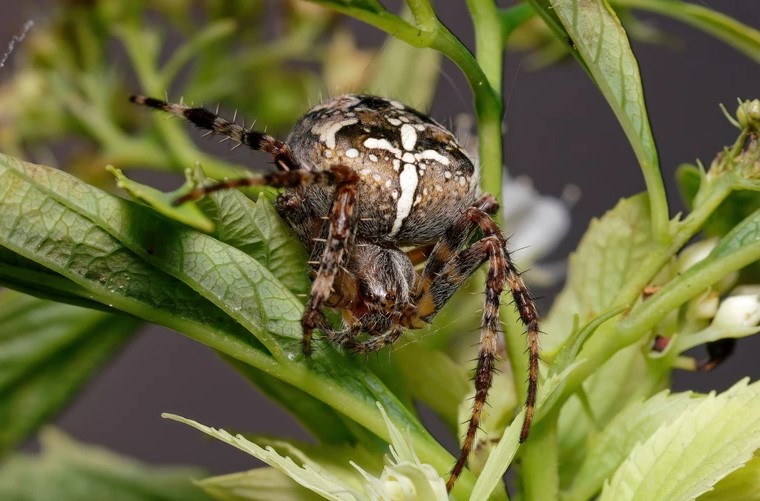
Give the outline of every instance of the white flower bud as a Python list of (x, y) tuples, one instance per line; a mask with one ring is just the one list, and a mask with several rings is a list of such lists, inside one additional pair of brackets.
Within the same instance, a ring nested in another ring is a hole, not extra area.
[(734, 291), (733, 295), (726, 298), (721, 302), (712, 324), (713, 327), (729, 329), (739, 327), (752, 327), (757, 326), (760, 321), (760, 289), (756, 286), (753, 288), (738, 288)]
[(703, 240), (690, 245), (684, 248), (679, 254), (677, 260), (676, 267), (677, 273), (682, 273), (704, 259), (710, 254), (717, 244), (718, 240), (716, 237), (711, 239)]
[(715, 317), (719, 307), (720, 301), (719, 293), (709, 291), (694, 299), (689, 305), (688, 316), (698, 320), (709, 320)]

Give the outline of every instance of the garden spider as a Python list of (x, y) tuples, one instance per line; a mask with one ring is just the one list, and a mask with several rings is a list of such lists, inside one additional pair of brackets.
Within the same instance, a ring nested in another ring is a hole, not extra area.
[[(426, 326), (466, 280), (485, 262), (489, 262), (475, 382), (476, 393), (465, 437), (446, 486), (451, 490), (471, 451), (495, 369), (500, 296), (505, 286), (509, 287), (521, 319), (527, 331), (530, 365), (524, 421), (520, 441), (527, 439), (536, 400), (539, 352), (538, 314), (532, 298), (510, 258), (506, 237), (491, 218), (498, 208), (496, 200), (488, 194), (478, 195), (478, 178), (475, 166), (450, 132), (430, 118), (396, 101), (365, 95), (345, 95), (328, 100), (308, 111), (297, 123), (285, 143), (259, 131), (248, 130), (209, 111), (136, 95), (130, 101), (183, 117), (199, 127), (271, 155), (280, 171), (256, 177), (229, 180), (196, 189), (177, 200), (177, 204), (198, 199), (213, 191), (256, 185), (286, 188), (276, 201), (277, 212), (290, 224), (309, 253), (316, 272), (302, 322), (304, 354), (311, 354), (312, 333), (317, 328), (335, 343), (354, 353), (374, 352), (398, 340), (404, 330)], [(336, 331), (323, 315), (324, 307), (336, 308), (342, 315), (342, 328)], [(421, 274), (414, 265), (427, 261)], [(476, 232), (481, 237), (470, 245)]]

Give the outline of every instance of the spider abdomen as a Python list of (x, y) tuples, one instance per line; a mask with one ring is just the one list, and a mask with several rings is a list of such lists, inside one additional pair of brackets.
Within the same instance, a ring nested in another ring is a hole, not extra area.
[[(445, 227), (443, 223), (462, 213), (474, 200), (477, 183), (475, 168), (464, 149), (460, 147), (452, 133), (428, 117), (395, 101), (364, 95), (345, 95), (326, 101), (306, 113), (295, 126), (288, 139), (293, 155), (302, 167), (311, 170), (327, 170), (336, 165), (348, 166), (360, 175), (357, 191), (357, 237), (380, 242), (392, 242), (399, 245), (415, 245), (433, 242), (440, 237)], [(332, 187), (312, 186), (302, 198), (308, 206), (305, 211), (321, 216), (326, 216), (330, 206)]]

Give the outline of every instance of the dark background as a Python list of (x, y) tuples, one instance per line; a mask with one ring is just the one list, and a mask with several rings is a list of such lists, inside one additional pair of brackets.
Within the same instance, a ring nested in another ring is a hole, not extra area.
[[(204, 438), (194, 430), (160, 419), (160, 412), (173, 412), (219, 427), (248, 430), (260, 434), (306, 438), (306, 434), (283, 410), (263, 398), (205, 347), (165, 328), (149, 327), (123, 351), (58, 418), (55, 424), (80, 440), (102, 444), (117, 451), (151, 461), (202, 465), (214, 472), (230, 472), (251, 468), (252, 458), (227, 446)], [(621, 198), (645, 189), (632, 149), (608, 106), (584, 72), (573, 62), (535, 72), (526, 71), (521, 53), (508, 54), (505, 95), (510, 95), (507, 112), (506, 159), (511, 175), (530, 175), (539, 191), (558, 196), (567, 184), (578, 185), (583, 195), (572, 210), (573, 228), (553, 257), (564, 256), (575, 247), (591, 217), (603, 214)], [(700, 158), (707, 166), (719, 149), (735, 140), (737, 132), (722, 116), (717, 104), (722, 102), (733, 112), (737, 98), (760, 98), (760, 67), (733, 49), (689, 27), (661, 18), (641, 15), (682, 40), (678, 49), (634, 43), (645, 86), (647, 104), (674, 213), (682, 208), (672, 177), (678, 164)], [(735, 356), (711, 374), (675, 373), (675, 389), (724, 389), (743, 375), (760, 376), (760, 339), (740, 340)], [(456, 67), (446, 62), (437, 97), (430, 114), (441, 121), (470, 109), (470, 94)], [(28, 18), (44, 24), (45, 1), (0, 0), (0, 52)], [(472, 48), (472, 31), (464, 2), (438, 2), (442, 20)], [(760, 6), (750, 0), (701, 1), (754, 27), (760, 27)], [(385, 37), (372, 28), (361, 29), (361, 41), (367, 45), (381, 44)], [(12, 58), (0, 72), (0, 81), (10, 78), (14, 67)], [(545, 311), (551, 303), (546, 298), (539, 306)]]

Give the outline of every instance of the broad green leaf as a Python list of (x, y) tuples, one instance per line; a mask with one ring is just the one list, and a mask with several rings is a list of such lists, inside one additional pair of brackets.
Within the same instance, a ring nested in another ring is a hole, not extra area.
[(725, 42), (760, 64), (760, 31), (757, 30), (711, 8), (703, 5), (675, 0), (610, 0), (616, 6), (646, 10), (679, 20), (705, 32)]
[(35, 431), (42, 424), (63, 407), (90, 378), (135, 332), (141, 324), (139, 320), (52, 302), (35, 298), (5, 289), (0, 294), (0, 424), (0, 454), (5, 454)]
[(756, 455), (742, 467), (721, 480), (715, 485), (713, 490), (706, 493), (697, 498), (700, 501), (723, 501), (727, 500), (736, 501), (760, 501), (760, 456)]
[(40, 435), (42, 450), (38, 455), (25, 454), (12, 457), (0, 467), (0, 499), (7, 500), (40, 501), (69, 501), (92, 500), (127, 501), (210, 501), (210, 497), (192, 483), (192, 479), (204, 474), (200, 469), (145, 465), (95, 446), (78, 444), (60, 432), (48, 429)]
[[(0, 156), (0, 243), (87, 288), (98, 301), (148, 320), (166, 325), (306, 391), (381, 437), (387, 437), (387, 429), (374, 408), (374, 403), (380, 401), (394, 421), (408, 427), (421, 457), (445, 472), (452, 464), (451, 456), (433, 440), (421, 424), (372, 373), (320, 341), (312, 359), (300, 357), (300, 317), (302, 305), (267, 269), (242, 251), (156, 215), (148, 208), (113, 197), (55, 170)], [(473, 480), (466, 473), (454, 489), (464, 491)], [(264, 351), (256, 340), (264, 344), (270, 353)]]
[(592, 220), (589, 227), (576, 250), (569, 259), (568, 279), (563, 290), (557, 298), (542, 327), (549, 335), (542, 337), (543, 351), (550, 353), (557, 350), (569, 335), (574, 323), (573, 318), (577, 313), (581, 324), (585, 324), (612, 306), (612, 301), (620, 290), (637, 271), (642, 259), (650, 253), (655, 245), (651, 238), (651, 231), (649, 205), (645, 193), (621, 201), (601, 218)]
[[(642, 260), (650, 254), (656, 244), (651, 237), (650, 211), (646, 194), (641, 194), (621, 201), (599, 220), (593, 220), (574, 254), (570, 257), (567, 282), (544, 322), (543, 329), (549, 334), (542, 338), (543, 351), (563, 365), (574, 359), (582, 337), (612, 335), (609, 329), (618, 322), (608, 318), (618, 312), (619, 305), (613, 304), (617, 296), (639, 270)], [(639, 344), (620, 351), (589, 377), (583, 389), (586, 400), (592, 403), (592, 415), (577, 396), (569, 400), (559, 415), (559, 452), (563, 467), (560, 472), (563, 483), (573, 476), (575, 468), (580, 466), (588, 434), (603, 425), (633, 398), (648, 396), (640, 379), (646, 375), (647, 368)], [(587, 324), (576, 336), (569, 337), (574, 325)], [(600, 325), (600, 319), (608, 322)]]
[(639, 401), (632, 402), (622, 411), (599, 433), (592, 436), (585, 451), (582, 464), (574, 476), (574, 483), (562, 494), (565, 501), (590, 499), (600, 491), (605, 480), (609, 478), (628, 456), (637, 444), (646, 440), (660, 427), (678, 418), (685, 410), (701, 401), (701, 397), (688, 393), (671, 394), (662, 392), (643, 402)]
[(557, 19), (561, 24), (572, 47), (572, 53), (581, 61), (608, 102), (630, 142), (643, 172), (652, 205), (653, 227), (656, 238), (664, 238), (667, 231), (668, 211), (656, 147), (649, 123), (637, 61), (631, 49), (625, 30), (606, 0), (531, 0), (532, 4), (559, 36), (563, 37), (556, 25)]
[(243, 472), (208, 478), (197, 482), (198, 486), (202, 488), (215, 499), (221, 501), (319, 501), (325, 498), (298, 484), (285, 474), (272, 467), (263, 467)]
[(152, 187), (134, 181), (127, 178), (120, 169), (108, 165), (107, 169), (116, 177), (118, 187), (125, 191), (136, 201), (141, 202), (168, 217), (204, 232), (211, 232), (214, 228), (212, 221), (201, 212), (195, 204), (188, 203), (175, 207), (174, 202), (177, 198), (191, 189), (195, 184), (188, 171), (186, 183), (176, 191), (168, 193), (162, 192)]
[(302, 245), (293, 232), (282, 220), (268, 199), (261, 196), (254, 202), (238, 190), (228, 190), (214, 193), (197, 202), (198, 207), (210, 218), (216, 228), (213, 234), (216, 238), (244, 252), (262, 264), (286, 287), (295, 295), (305, 295), (310, 291), (309, 268), (306, 262), (308, 257)]
[(760, 446), (760, 387), (757, 382), (749, 386), (746, 379), (720, 395), (710, 394), (653, 433), (648, 439), (634, 447), (629, 455), (606, 484), (599, 501), (658, 500), (692, 499), (710, 490), (717, 482), (749, 461)]
[(100, 302), (95, 301), (88, 290), (73, 281), (15, 253), (0, 245), (0, 285), (43, 299), (51, 300), (92, 309), (99, 309), (105, 311), (111, 310), (108, 306)]
[[(156, 270), (105, 230), (98, 211), (105, 210), (105, 218), (125, 231), (153, 217), (149, 210), (111, 196), (84, 184), (62, 172), (0, 156), (0, 244), (9, 250), (0, 254), (15, 264), (33, 261), (49, 270), (48, 280), (34, 285), (37, 292), (49, 285), (52, 293), (64, 290), (72, 295), (81, 294), (107, 308), (129, 313), (137, 317), (175, 329), (222, 351), (239, 350), (252, 356), (256, 353), (254, 340), (234, 322), (180, 281)], [(155, 246), (171, 236), (171, 232), (156, 233), (154, 242), (146, 242), (143, 253), (155, 252)], [(28, 277), (29, 266), (7, 268), (17, 281)], [(68, 288), (65, 280), (49, 280), (57, 276), (65, 278), (77, 286)], [(92, 214), (87, 214), (81, 207), (88, 207)], [(20, 254), (25, 259), (15, 258), (12, 253)], [(19, 269), (27, 274), (18, 276)], [(130, 224), (129, 214), (135, 216)]]

